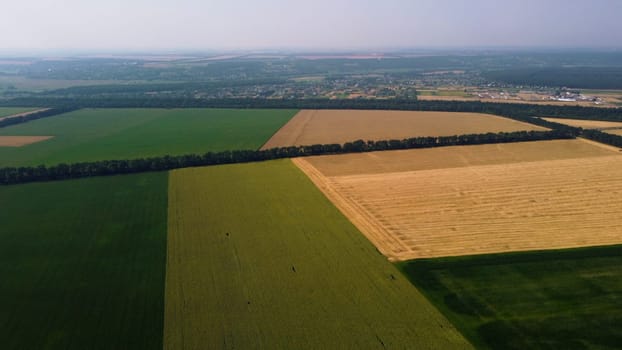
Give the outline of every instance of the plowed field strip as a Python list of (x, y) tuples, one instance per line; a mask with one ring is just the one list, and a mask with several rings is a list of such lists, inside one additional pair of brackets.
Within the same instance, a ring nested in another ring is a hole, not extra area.
[[(28, 115), (49, 110), (49, 108), (38, 109), (34, 110), (29, 110), (11, 114), (6, 115), (2, 115), (2, 108), (0, 108), (0, 121), (4, 120), (4, 119), (28, 116)], [(13, 108), (8, 108), (5, 110), (10, 110)], [(19, 111), (19, 108), (14, 109)]]
[(0, 136), (0, 147), (20, 147), (39, 142), (52, 138), (54, 136)]

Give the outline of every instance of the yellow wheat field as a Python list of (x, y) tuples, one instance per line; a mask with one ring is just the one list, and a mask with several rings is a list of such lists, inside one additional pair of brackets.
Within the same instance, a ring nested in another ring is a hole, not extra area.
[(493, 115), (472, 113), (406, 111), (360, 110), (302, 110), (277, 132), (261, 149), (298, 145), (303, 145), (343, 143), (358, 140), (378, 140), (401, 139), (415, 137), (438, 136), (446, 136), (493, 132), (507, 132), (533, 130), (547, 130), (537, 126)]
[(581, 158), (613, 155), (611, 150), (618, 152), (616, 148), (586, 140), (560, 140), (467, 146), (457, 146), (411, 150), (401, 150), (385, 152), (354, 153), (341, 155), (317, 156), (304, 158), (326, 176), (336, 176), (411, 171), (435, 169), (538, 161)]
[[(622, 243), (622, 157), (618, 152), (585, 144), (594, 148), (594, 156), (574, 158), (511, 162), (422, 169), (413, 171), (385, 172), (367, 174), (326, 176), (313, 165), (314, 159), (296, 159), (295, 162), (352, 222), (391, 260), (463, 255), (601, 245)], [(579, 140), (558, 142), (573, 144), (585, 142)], [(392, 152), (380, 152), (375, 155), (381, 157)], [(420, 150), (412, 150), (414, 160)]]
[(566, 119), (559, 118), (541, 118), (548, 121), (575, 127), (580, 127), (586, 129), (591, 129), (614, 128), (622, 128), (622, 122), (615, 122), (592, 120)]

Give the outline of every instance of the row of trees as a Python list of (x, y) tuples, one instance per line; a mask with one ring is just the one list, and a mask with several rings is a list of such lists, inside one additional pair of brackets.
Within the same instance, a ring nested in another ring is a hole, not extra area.
[[(177, 100), (153, 99), (156, 108), (171, 103), (170, 107), (217, 107), (248, 108), (380, 109), (470, 112), (489, 113), (549, 128), (550, 132), (534, 131), (526, 132), (475, 134), (443, 137), (422, 137), (400, 140), (366, 141), (360, 140), (343, 144), (316, 145), (280, 148), (262, 151), (250, 150), (229, 151), (199, 155), (165, 156), (145, 159), (100, 161), (71, 164), (62, 164), (49, 167), (43, 166), (0, 169), (0, 184), (9, 184), (38, 181), (165, 170), (187, 167), (258, 161), (283, 158), (316, 155), (446, 146), (528, 141), (570, 138), (580, 136), (622, 148), (622, 137), (593, 130), (587, 130), (547, 121), (535, 116), (557, 116), (604, 120), (622, 120), (622, 110), (565, 106), (532, 105), (447, 101), (361, 100), (257, 100), (253, 99), (201, 100), (189, 100), (189, 106)], [(137, 107), (133, 105), (124, 105), (117, 100), (104, 101), (98, 100), (87, 102), (83, 100), (71, 100), (54, 108), (24, 117), (6, 119), (0, 122), (0, 127), (63, 113), (82, 107)], [(205, 105), (194, 106), (199, 101)]]
[(516, 104), (504, 103), (487, 103), (476, 101), (423, 101), (411, 99), (364, 99), (360, 100), (338, 99), (213, 99), (145, 97), (137, 98), (119, 98), (83, 97), (65, 98), (43, 97), (29, 97), (27, 98), (17, 98), (0, 102), (0, 106), (47, 106), (59, 108), (209, 108), (270, 108), (279, 109), (283, 108), (292, 109), (368, 109), (430, 111), (487, 113), (516, 118), (530, 118), (535, 116), (612, 121), (622, 121), (622, 109), (573, 106)]
[(65, 108), (54, 108), (43, 110), (33, 113), (22, 116), (15, 117), (11, 117), (0, 120), (0, 128), (3, 128), (9, 126), (27, 122), (33, 120), (39, 119), (52, 116), (69, 112), (75, 109), (73, 108), (63, 107)]
[(608, 133), (592, 129), (585, 129), (578, 127), (574, 127), (544, 120), (545, 119), (533, 117), (529, 121), (531, 123), (549, 128), (558, 133), (567, 135), (571, 135), (575, 137), (581, 137), (620, 148), (622, 148), (622, 136)]
[(581, 136), (595, 141), (611, 145), (615, 147), (622, 148), (622, 136), (611, 134), (597, 130), (582, 130)]
[(579, 127), (575, 127), (547, 121), (541, 118), (531, 118), (531, 123), (547, 127), (559, 133), (581, 137), (616, 147), (622, 148), (622, 136), (608, 133), (599, 130), (589, 129), (584, 129)]
[(284, 147), (265, 150), (243, 150), (237, 151), (211, 152), (201, 155), (193, 154), (174, 156), (170, 155), (143, 159), (98, 161), (69, 164), (61, 164), (53, 166), (19, 167), (12, 167), (0, 168), (0, 184), (9, 184), (78, 178), (96, 176), (135, 173), (153, 171), (161, 171), (189, 167), (261, 161), (285, 158), (327, 154), (334, 154), (388, 150), (436, 147), (458, 145), (468, 145), (545, 140), (567, 138), (572, 138), (573, 135), (555, 130), (551, 131), (527, 131), (504, 133), (473, 134), (441, 137), (420, 137), (401, 140), (369, 141), (360, 140), (343, 144), (334, 144)]
[(484, 73), (483, 76), (490, 80), (516, 85), (563, 87), (594, 89), (618, 89), (622, 88), (622, 67), (553, 67), (531, 68), (523, 68), (489, 71)]

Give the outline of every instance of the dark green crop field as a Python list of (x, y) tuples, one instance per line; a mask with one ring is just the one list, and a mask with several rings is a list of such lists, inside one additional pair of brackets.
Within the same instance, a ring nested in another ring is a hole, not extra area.
[(0, 187), (0, 347), (6, 349), (162, 349), (164, 283), (166, 251), (167, 173), (146, 174)]
[(213, 151), (248, 149), (258, 149), (284, 124), (295, 114), (296, 110), (245, 110), (223, 109), (86, 109), (0, 129), (0, 136), (54, 136), (48, 140), (22, 147), (0, 147), (0, 167), (7, 166), (49, 165), (87, 161), (143, 158), (152, 156), (175, 155), (194, 153), (200, 154)]
[(472, 342), (482, 348), (503, 349), (596, 349), (619, 348), (622, 343), (622, 246), (613, 246), (560, 251), (538, 252), (421, 260), (402, 263), (401, 268), (409, 277)]

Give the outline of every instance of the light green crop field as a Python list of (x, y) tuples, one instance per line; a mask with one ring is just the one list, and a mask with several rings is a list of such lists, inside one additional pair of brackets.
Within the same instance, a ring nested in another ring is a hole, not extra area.
[(372, 348), (455, 349), (472, 347), (457, 330), (357, 230), (289, 160), (176, 170), (169, 174), (169, 212), (164, 334), (164, 349), (258, 348), (273, 349), (368, 349)]
[(166, 255), (167, 173), (150, 173), (137, 175), (105, 177), (66, 181), (0, 187), (0, 329), (1, 349), (162, 349), (164, 284)]
[(32, 111), (37, 110), (37, 108), (33, 107), (0, 107), (0, 118), (1, 118), (9, 116), (16, 114)]
[(129, 159), (168, 155), (176, 155), (192, 153), (202, 154), (211, 151), (217, 151), (247, 149), (258, 149), (283, 125), (295, 114), (296, 110), (245, 110), (223, 109), (85, 109), (0, 129), (0, 136), (54, 136), (51, 139), (21, 147), (0, 147), (0, 166), (35, 166), (41, 164), (50, 165), (88, 161)]

